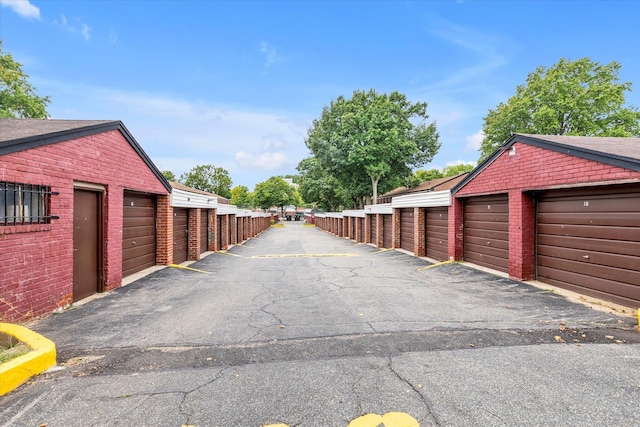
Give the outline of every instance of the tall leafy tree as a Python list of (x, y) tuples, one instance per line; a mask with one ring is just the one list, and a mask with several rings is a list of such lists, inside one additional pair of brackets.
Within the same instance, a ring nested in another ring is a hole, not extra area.
[(237, 206), (241, 208), (249, 208), (253, 207), (253, 197), (247, 186), (240, 185), (236, 186), (230, 190), (231, 194), (231, 198), (230, 203)]
[(267, 210), (274, 206), (279, 207), (283, 212), (285, 207), (295, 202), (294, 193), (295, 189), (281, 178), (279, 177), (271, 177), (266, 181), (256, 184), (253, 195), (254, 204), (265, 210)]
[(516, 94), (505, 103), (501, 103), (494, 109), (490, 110), (484, 119), (483, 130), (485, 136), (480, 149), (482, 158), (487, 157), (514, 133), (593, 136), (640, 136), (640, 112), (634, 107), (625, 107), (625, 92), (630, 91), (632, 84), (628, 82), (620, 82), (618, 75), (621, 66), (615, 61), (605, 65), (595, 62), (588, 58), (582, 58), (574, 61), (562, 59), (556, 64), (548, 68), (541, 66), (527, 76), (526, 84), (519, 85), (516, 90)]
[(296, 168), (300, 173), (299, 180), (299, 191), (303, 199), (307, 204), (311, 204), (316, 208), (328, 211), (336, 211), (341, 206), (345, 205), (347, 199), (347, 192), (336, 178), (329, 174), (327, 170), (321, 167), (316, 157), (309, 157), (301, 161)]
[(443, 177), (451, 177), (459, 175), (463, 173), (469, 172), (475, 168), (474, 164), (470, 163), (460, 163), (462, 164), (451, 165), (444, 168), (442, 172)]
[[(427, 124), (427, 103), (410, 103), (403, 94), (395, 91), (389, 94), (378, 94), (374, 89), (367, 91), (355, 91), (349, 100), (341, 96), (324, 107), (320, 118), (316, 119), (309, 130), (305, 143), (322, 166), (331, 175), (340, 181), (343, 187), (351, 191), (357, 189), (359, 194), (352, 194), (352, 200), (373, 195), (372, 199), (376, 200), (379, 187), (383, 192), (392, 188), (394, 184), (410, 175), (412, 170), (429, 162), (437, 152), (440, 146), (435, 123)], [(368, 181), (368, 192), (362, 184)], [(392, 177), (397, 181), (390, 183)]]
[(231, 198), (231, 188), (232, 182), (229, 173), (226, 169), (209, 164), (205, 165), (199, 165), (193, 168), (189, 172), (183, 173), (180, 177), (179, 182), (193, 188), (214, 193), (226, 198)]
[(28, 75), (23, 72), (22, 65), (14, 60), (11, 54), (3, 52), (2, 47), (2, 42), (0, 39), (0, 118), (34, 118), (45, 119), (49, 117), (46, 109), (51, 100), (48, 96), (42, 97), (38, 96), (35, 89), (28, 81)]
[(173, 181), (175, 182), (177, 180), (174, 173), (172, 171), (168, 170), (163, 170), (165, 171), (161, 171), (161, 173), (165, 179), (166, 179), (169, 181)]

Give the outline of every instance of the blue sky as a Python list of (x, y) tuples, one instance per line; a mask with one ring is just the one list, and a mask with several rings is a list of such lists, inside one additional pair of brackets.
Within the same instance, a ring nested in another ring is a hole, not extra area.
[(537, 66), (551, 66), (561, 58), (576, 59), (586, 56), (599, 63), (620, 62), (620, 80), (633, 82), (634, 90), (627, 94), (627, 104), (640, 107), (640, 1), (352, 1), (225, 2), (221, 1), (75, 1), (0, 0), (0, 34), (4, 50), (19, 60), (39, 94), (51, 96), (50, 115), (57, 119), (121, 119), (157, 166), (178, 175), (199, 164), (213, 164), (228, 170), (235, 184), (250, 187), (275, 175), (294, 173), (296, 164), (309, 154), (304, 144), (307, 129), (327, 104), (340, 95), (350, 97), (354, 90), (401, 91), (413, 102), (428, 102), (428, 113), (439, 129), (442, 147), (429, 168), (477, 160), (482, 120), (488, 110), (507, 100)]

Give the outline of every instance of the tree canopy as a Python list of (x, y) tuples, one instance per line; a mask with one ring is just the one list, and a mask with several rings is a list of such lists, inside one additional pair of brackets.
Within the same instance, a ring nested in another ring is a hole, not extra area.
[(165, 171), (161, 171), (161, 173), (166, 180), (171, 181), (177, 181), (177, 179), (174, 173), (170, 170), (163, 170)]
[(253, 208), (253, 197), (248, 188), (248, 187), (241, 185), (235, 187), (230, 190), (231, 194), (231, 198), (230, 203), (239, 207), (240, 208)]
[(294, 195), (295, 189), (280, 177), (271, 177), (266, 181), (256, 184), (253, 194), (253, 201), (255, 205), (265, 210), (267, 210), (274, 206), (282, 208), (296, 202)]
[(582, 58), (574, 61), (563, 59), (549, 68), (539, 67), (527, 76), (526, 83), (517, 87), (516, 94), (505, 103), (501, 103), (494, 109), (490, 110), (484, 119), (483, 130), (485, 136), (480, 149), (482, 158), (487, 157), (514, 133), (593, 136), (640, 136), (640, 112), (634, 107), (625, 107), (625, 92), (631, 90), (631, 82), (619, 82), (618, 73), (621, 67), (616, 61), (603, 65), (586, 58)]
[(296, 168), (300, 173), (299, 181), (299, 191), (303, 200), (317, 209), (328, 211), (336, 211), (339, 207), (344, 205), (348, 199), (348, 193), (337, 179), (328, 173), (319, 163), (317, 157), (309, 157), (301, 161)]
[(351, 193), (350, 197), (353, 201), (369, 196), (376, 200), (379, 186), (381, 191), (388, 191), (412, 173), (412, 169), (430, 162), (440, 147), (435, 123), (427, 124), (427, 103), (410, 103), (403, 94), (395, 91), (389, 94), (378, 94), (374, 89), (367, 91), (354, 91), (352, 98), (348, 99), (341, 96), (324, 107), (320, 118), (316, 119), (309, 130), (305, 143), (319, 163), (319, 165), (335, 178)]
[(232, 182), (229, 173), (226, 169), (209, 164), (205, 165), (199, 165), (193, 168), (189, 172), (181, 174), (179, 182), (185, 185), (197, 189), (213, 193), (226, 198), (231, 198), (231, 188)]
[(11, 54), (2, 52), (2, 42), (0, 39), (0, 118), (35, 118), (44, 119), (49, 117), (46, 107), (51, 102), (48, 96), (42, 97), (38, 96), (35, 89), (28, 81), (28, 75), (23, 72), (22, 65), (14, 60)]

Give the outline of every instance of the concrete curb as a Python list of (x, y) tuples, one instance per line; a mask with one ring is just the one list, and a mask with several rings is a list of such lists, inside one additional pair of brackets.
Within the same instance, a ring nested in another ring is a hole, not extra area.
[(54, 343), (48, 339), (22, 326), (0, 322), (0, 332), (13, 336), (18, 340), (28, 345), (33, 350), (28, 353), (4, 363), (0, 364), (0, 396), (4, 395), (12, 391), (32, 377), (56, 365), (56, 348)]

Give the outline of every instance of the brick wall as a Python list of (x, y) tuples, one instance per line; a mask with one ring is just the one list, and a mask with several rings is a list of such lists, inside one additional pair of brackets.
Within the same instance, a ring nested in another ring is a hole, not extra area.
[(578, 184), (614, 182), (640, 178), (640, 173), (594, 161), (564, 154), (521, 143), (514, 143), (515, 154), (503, 153), (459, 191), (455, 195), (449, 210), (449, 257), (460, 261), (463, 256), (463, 204), (461, 199), (465, 196), (495, 194), (508, 192), (509, 198), (509, 276), (527, 281), (534, 276), (535, 266), (534, 246), (535, 242), (535, 210), (533, 200), (525, 191), (548, 189), (552, 187), (570, 186)]
[(426, 209), (424, 208), (414, 207), (414, 254), (419, 257), (424, 257), (426, 254)]
[(112, 289), (121, 285), (122, 275), (122, 228), (123, 196), (124, 189), (167, 195), (166, 189), (129, 144), (119, 131), (115, 130), (6, 155), (0, 157), (0, 181), (7, 181), (51, 186), (51, 190), (60, 193), (51, 197), (51, 214), (59, 216), (48, 225), (32, 226), (0, 227), (0, 319), (7, 321), (20, 321), (49, 313), (59, 307), (64, 307), (72, 301), (73, 287), (73, 210), (74, 181), (80, 181), (104, 186), (104, 283), (105, 289)]

